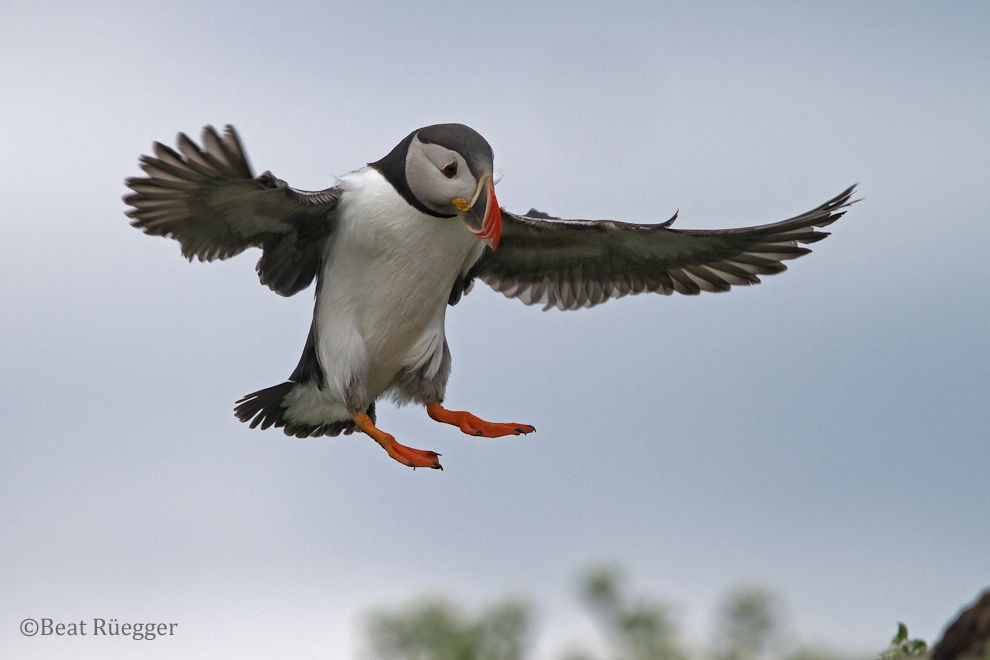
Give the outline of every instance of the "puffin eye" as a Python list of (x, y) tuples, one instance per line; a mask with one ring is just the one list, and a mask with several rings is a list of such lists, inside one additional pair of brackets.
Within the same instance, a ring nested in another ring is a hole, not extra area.
[(453, 178), (457, 173), (457, 162), (453, 161), (441, 170), (444, 175), (449, 178)]

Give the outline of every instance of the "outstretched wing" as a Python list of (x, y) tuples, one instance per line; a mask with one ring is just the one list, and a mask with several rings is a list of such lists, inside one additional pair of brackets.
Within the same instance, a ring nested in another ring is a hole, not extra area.
[(477, 277), (497, 291), (527, 303), (568, 310), (596, 305), (609, 299), (645, 292), (695, 294), (705, 291), (728, 291), (732, 285), (759, 284), (759, 275), (772, 274), (787, 270), (782, 262), (811, 252), (800, 245), (818, 241), (830, 235), (814, 228), (828, 226), (844, 214), (855, 185), (814, 210), (783, 222), (755, 227), (721, 230), (682, 230), (669, 228), (677, 216), (657, 226), (604, 221), (560, 220), (532, 210), (526, 217), (502, 211), (502, 234), (497, 250), (488, 249), (468, 273), (462, 289)]
[(336, 187), (316, 192), (296, 191), (267, 171), (255, 179), (235, 129), (228, 125), (222, 137), (209, 125), (202, 130), (203, 150), (181, 132), (177, 139), (178, 152), (157, 142), (153, 146), (155, 156), (142, 156), (139, 163), (148, 178), (129, 178), (124, 183), (135, 192), (123, 198), (132, 207), (126, 214), (133, 219), (131, 224), (148, 234), (174, 238), (180, 243), (183, 256), (206, 261), (231, 257), (250, 247), (262, 247), (263, 253), (256, 267), (261, 283), (282, 295), (290, 296), (307, 287), (320, 269), (325, 244), (335, 225), (334, 211), (341, 193)]

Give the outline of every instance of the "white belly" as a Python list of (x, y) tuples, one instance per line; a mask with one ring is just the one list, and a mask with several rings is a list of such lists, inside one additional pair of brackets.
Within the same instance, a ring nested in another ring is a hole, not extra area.
[(366, 390), (369, 403), (381, 396), (401, 369), (438, 369), (442, 355), (445, 307), (455, 279), (479, 257), (484, 246), (458, 218), (435, 218), (413, 209), (375, 169), (366, 168), (345, 176), (340, 184), (346, 189), (338, 208), (338, 224), (329, 244), (316, 305), (318, 356), (332, 394), (341, 394), (349, 379), (366, 372)]

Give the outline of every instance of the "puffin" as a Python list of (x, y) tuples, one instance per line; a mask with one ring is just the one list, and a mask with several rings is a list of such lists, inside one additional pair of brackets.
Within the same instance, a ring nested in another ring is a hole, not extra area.
[(855, 185), (813, 210), (782, 222), (736, 229), (692, 230), (671, 227), (678, 215), (658, 224), (634, 224), (608, 220), (565, 220), (534, 210), (520, 216), (500, 208), (495, 193), (494, 151), (484, 137), (468, 126), (449, 122), (413, 130), (383, 158), (337, 178), (336, 185), (320, 191), (297, 190), (268, 171), (255, 177), (237, 132), (229, 124), (222, 133), (206, 125), (199, 146), (183, 132), (177, 135), (177, 151), (158, 142), (138, 161), (146, 176), (124, 180), (132, 192), (124, 197), (131, 224), (145, 233), (177, 240), (186, 259), (225, 260), (253, 247), (262, 249), (256, 270), (261, 283), (282, 296), (293, 296), (316, 281), (314, 314), (301, 358), (286, 381), (246, 395), (235, 403), (235, 416), (253, 428), (279, 428), (294, 437), (335, 436), (359, 431), (371, 437), (394, 459), (408, 466), (442, 469), (437, 452), (409, 448), (376, 426), (375, 404), (380, 398), (423, 405), (431, 418), (474, 436), (495, 437), (533, 433), (532, 424), (487, 422), (470, 413), (443, 407), (452, 358), (445, 335), (445, 313), (479, 280), (508, 297), (546, 309), (575, 310), (641, 292), (693, 295), (760, 283), (760, 277), (786, 270), (784, 262), (810, 253), (806, 246), (830, 235), (819, 230), (840, 218), (851, 203)]

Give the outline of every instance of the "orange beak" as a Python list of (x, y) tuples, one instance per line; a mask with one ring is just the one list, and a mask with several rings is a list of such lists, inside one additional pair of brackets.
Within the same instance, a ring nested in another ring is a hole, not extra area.
[(487, 182), (487, 201), (485, 213), (482, 226), (482, 233), (477, 235), (494, 250), (499, 245), (501, 230), (501, 215), (499, 206), (491, 182)]
[(490, 175), (483, 178), (481, 184), (482, 189), (476, 193), (476, 201), (469, 209), (464, 212), (463, 220), (472, 232), (493, 249), (496, 249), (499, 243), (501, 231), (501, 215), (498, 203), (493, 188)]

